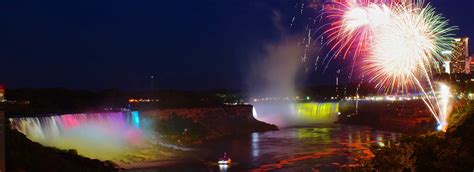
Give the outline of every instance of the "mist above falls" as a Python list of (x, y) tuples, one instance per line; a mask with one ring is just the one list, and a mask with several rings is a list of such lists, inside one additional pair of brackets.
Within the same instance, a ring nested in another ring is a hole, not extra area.
[[(280, 127), (307, 125), (318, 123), (331, 123), (335, 121), (339, 108), (339, 103), (295, 102), (293, 99), (298, 96), (303, 97), (307, 97), (298, 93), (299, 83), (303, 83), (312, 67), (308, 67), (308, 65), (314, 66), (316, 57), (319, 50), (312, 40), (311, 31), (303, 30), (298, 33), (291, 33), (284, 29), (280, 14), (276, 12), (274, 14), (274, 25), (280, 32), (279, 39), (262, 46), (262, 52), (256, 59), (253, 64), (253, 69), (250, 75), (250, 91), (249, 96), (252, 100), (248, 100), (255, 106), (255, 112), (254, 116), (259, 120), (276, 125)], [(275, 98), (280, 100), (284, 99), (284, 101), (265, 101), (255, 102), (254, 99), (264, 99), (267, 98)]]

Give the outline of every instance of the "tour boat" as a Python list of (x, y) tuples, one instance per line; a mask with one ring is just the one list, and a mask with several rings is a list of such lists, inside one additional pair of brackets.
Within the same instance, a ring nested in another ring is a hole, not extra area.
[(230, 165), (231, 163), (231, 158), (227, 156), (227, 153), (224, 153), (223, 157), (219, 158), (218, 164), (221, 165)]

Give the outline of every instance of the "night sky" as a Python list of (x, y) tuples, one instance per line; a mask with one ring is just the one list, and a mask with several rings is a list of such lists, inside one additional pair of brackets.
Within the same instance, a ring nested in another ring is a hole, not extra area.
[[(76, 1), (54, 0), (3, 0), (0, 4), (0, 17), (3, 22), (0, 50), (1, 63), (0, 82), (8, 88), (37, 87), (60, 87), (86, 89), (103, 89), (107, 88), (128, 89), (148, 89), (150, 84), (150, 75), (155, 75), (157, 79), (156, 84), (158, 88), (170, 88), (194, 90), (221, 88), (246, 88), (249, 84), (247, 77), (249, 67), (262, 52), (266, 44), (276, 41), (281, 34), (278, 26), (274, 22), (275, 13), (281, 14), (282, 26), (288, 27), (292, 17), (297, 17), (299, 9), (294, 7), (300, 0), (173, 0), (169, 1), (149, 0), (81, 0)], [(474, 0), (430, 0), (431, 4), (450, 21), (450, 25), (459, 26), (460, 30), (456, 31), (457, 36), (468, 36), (474, 39)], [(318, 72), (309, 72), (307, 77), (311, 84), (327, 84), (325, 77)], [(474, 53), (474, 46), (471, 42), (471, 53)]]

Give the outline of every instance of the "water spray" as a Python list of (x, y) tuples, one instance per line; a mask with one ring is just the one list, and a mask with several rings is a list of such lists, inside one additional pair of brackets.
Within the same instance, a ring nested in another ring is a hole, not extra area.
[(445, 85), (447, 84), (440, 83), (439, 86), (439, 98), (438, 96), (439, 102), (438, 100), (439, 106), (439, 114), (438, 119), (439, 119), (438, 123), (437, 130), (440, 131), (446, 132), (448, 126), (449, 112), (449, 106), (450, 102), (449, 100), (451, 95), (449, 86)]

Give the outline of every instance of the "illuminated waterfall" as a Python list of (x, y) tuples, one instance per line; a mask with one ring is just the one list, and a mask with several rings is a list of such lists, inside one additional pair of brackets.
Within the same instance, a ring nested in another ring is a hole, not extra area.
[(11, 126), (24, 134), (31, 140), (42, 144), (46, 146), (51, 146), (63, 149), (75, 149), (80, 154), (88, 157), (106, 160), (116, 160), (132, 153), (137, 148), (143, 145), (145, 139), (144, 134), (144, 130), (140, 128), (140, 116), (138, 112), (116, 112), (85, 114), (67, 114), (55, 116), (42, 117), (10, 118)]
[(252, 110), (252, 114), (255, 119), (258, 119), (258, 115), (255, 107), (253, 107)]
[(255, 108), (254, 117), (261, 121), (277, 125), (277, 126), (282, 127), (316, 124), (325, 123), (334, 123), (337, 119), (337, 115), (339, 112), (339, 103), (333, 102), (320, 103), (314, 102), (309, 103), (266, 103), (254, 104)]
[(294, 114), (296, 114), (298, 118), (298, 119), (311, 123), (321, 123), (334, 122), (336, 119), (336, 115), (339, 111), (339, 103), (297, 103), (299, 104), (294, 104), (295, 108), (294, 110), (295, 110)]

